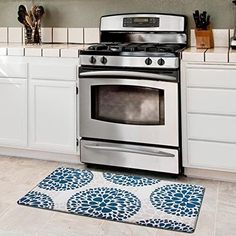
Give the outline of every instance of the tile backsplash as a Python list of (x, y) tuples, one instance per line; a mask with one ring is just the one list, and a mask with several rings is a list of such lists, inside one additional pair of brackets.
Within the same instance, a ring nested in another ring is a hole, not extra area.
[[(95, 43), (99, 42), (99, 28), (66, 28), (54, 27), (56, 28), (48, 27), (42, 27), (41, 30), (42, 43), (75, 43), (79, 44), (88, 43)], [(24, 42), (23, 32), (24, 28), (20, 27), (0, 27), (0, 43), (20, 43)], [(49, 52), (48, 51), (50, 57), (50, 50)]]
[(97, 28), (84, 28), (84, 41), (87, 43), (95, 43), (99, 41), (99, 29)]
[[(66, 28), (54, 27), (56, 28), (48, 27), (42, 27), (41, 31), (42, 41), (44, 43), (70, 43), (81, 44), (86, 43), (84, 44), (98, 43), (100, 39), (99, 32), (99, 28)], [(23, 27), (0, 27), (0, 43), (20, 43), (24, 42), (23, 33)], [(214, 43), (215, 47), (228, 47), (230, 38), (233, 34), (233, 30), (225, 29), (213, 29)], [(194, 29), (192, 29), (190, 35), (190, 46), (196, 46), (195, 35)], [(47, 51), (49, 57), (52, 56), (51, 53), (56, 53), (49, 50)]]
[(82, 28), (68, 28), (68, 43), (83, 43), (84, 41), (84, 29)]
[(8, 41), (8, 28), (6, 27), (0, 27), (0, 42), (5, 43), (9, 42)]
[(8, 42), (15, 43), (22, 43), (23, 39), (23, 28), (19, 27), (9, 27), (8, 30)]
[(53, 28), (53, 34), (52, 32), (53, 42), (56, 43), (67, 43), (67, 28)]
[(52, 37), (52, 28), (48, 27), (45, 27), (41, 28), (41, 36), (42, 42), (47, 43), (51, 43), (53, 42)]

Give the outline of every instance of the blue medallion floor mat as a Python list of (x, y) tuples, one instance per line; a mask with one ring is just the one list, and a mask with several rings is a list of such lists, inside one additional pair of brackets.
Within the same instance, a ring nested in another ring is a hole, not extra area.
[(103, 219), (135, 224), (139, 225), (159, 228), (190, 233), (194, 232), (203, 198), (205, 188), (197, 185), (173, 182), (152, 178), (137, 176), (125, 175), (107, 172), (102, 172), (62, 167), (54, 171), (37, 185), (33, 190), (29, 192), (17, 202), (19, 204), (39, 208), (64, 212)]

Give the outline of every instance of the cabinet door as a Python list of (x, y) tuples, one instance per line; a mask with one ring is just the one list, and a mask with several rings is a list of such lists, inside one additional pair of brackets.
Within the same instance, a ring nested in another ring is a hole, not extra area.
[(27, 81), (24, 79), (0, 78), (0, 145), (5, 146), (23, 147), (27, 146)]
[(30, 80), (30, 129), (29, 134), (30, 140), (30, 146), (35, 149), (48, 151), (51, 152), (59, 152), (73, 154), (76, 152), (76, 82), (71, 82), (34, 80)]

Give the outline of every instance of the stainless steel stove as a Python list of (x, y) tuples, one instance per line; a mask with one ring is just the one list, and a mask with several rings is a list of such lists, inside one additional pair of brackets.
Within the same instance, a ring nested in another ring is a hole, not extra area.
[(101, 43), (92, 45), (87, 50), (81, 51), (80, 60), (81, 65), (79, 74), (80, 78), (79, 84), (80, 88), (80, 123), (81, 149), (81, 162), (88, 163), (126, 167), (179, 174), (181, 169), (180, 126), (180, 53), (187, 45), (186, 18), (181, 15), (153, 14), (125, 14), (102, 16), (100, 23), (100, 33)]

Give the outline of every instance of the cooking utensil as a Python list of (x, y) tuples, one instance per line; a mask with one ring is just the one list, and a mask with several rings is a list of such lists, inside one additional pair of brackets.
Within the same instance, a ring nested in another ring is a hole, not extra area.
[(29, 26), (33, 29), (34, 25), (34, 24), (31, 20), (31, 18), (27, 15), (26, 14), (25, 19)]
[(41, 19), (45, 12), (43, 7), (41, 6), (36, 6), (32, 8), (32, 11), (35, 18), (35, 30), (33, 34), (33, 37), (35, 42), (39, 42), (40, 41), (40, 37), (39, 30), (41, 23)]
[(34, 5), (32, 6), (31, 10), (27, 11), (27, 9), (24, 5), (20, 5), (18, 8), (18, 18), (17, 18), (20, 23), (24, 25), (25, 29), (25, 33), (26, 41), (27, 42), (33, 43), (32, 42), (36, 43), (40, 43), (41, 39), (40, 35), (41, 19), (45, 12), (44, 8), (42, 6), (38, 6)]
[(194, 14), (193, 12), (193, 17), (195, 22), (196, 28), (199, 29), (206, 30), (208, 27), (210, 23), (210, 16), (209, 14), (208, 16), (206, 11), (204, 11), (200, 14), (199, 10), (195, 10)]
[(25, 26), (25, 27), (29, 27), (29, 25), (26, 20), (25, 18), (25, 14), (19, 14), (18, 18), (17, 18), (19, 22)]
[(20, 5), (18, 9), (19, 11), (23, 11), (27, 12), (27, 10), (25, 6), (24, 5)]

